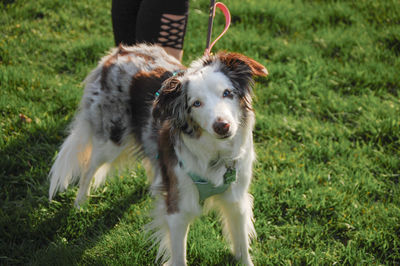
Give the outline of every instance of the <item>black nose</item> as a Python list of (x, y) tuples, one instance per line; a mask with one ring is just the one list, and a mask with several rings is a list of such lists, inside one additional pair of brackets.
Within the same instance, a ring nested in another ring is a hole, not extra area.
[(214, 131), (219, 135), (224, 136), (228, 133), (230, 128), (230, 124), (224, 120), (218, 119), (215, 123), (214, 121), (213, 127)]

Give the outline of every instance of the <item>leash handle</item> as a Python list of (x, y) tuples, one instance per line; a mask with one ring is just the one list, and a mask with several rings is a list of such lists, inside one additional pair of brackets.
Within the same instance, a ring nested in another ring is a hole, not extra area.
[[(204, 54), (205, 55), (210, 55), (211, 50), (215, 43), (225, 34), (229, 27), (231, 22), (231, 16), (228, 8), (221, 2), (219, 2), (215, 3), (215, 0), (211, 0), (210, 7), (208, 30), (206, 48)], [(215, 8), (218, 7), (223, 13), (225, 17), (225, 27), (221, 34), (210, 44), (212, 32), (213, 20), (215, 16)]]

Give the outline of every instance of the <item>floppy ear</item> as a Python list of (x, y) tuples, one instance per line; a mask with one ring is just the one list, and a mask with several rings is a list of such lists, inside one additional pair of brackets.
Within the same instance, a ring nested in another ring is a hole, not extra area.
[(234, 71), (245, 71), (246, 70), (250, 71), (250, 74), (254, 76), (266, 76), (269, 74), (266, 68), (255, 60), (241, 54), (237, 53), (230, 53), (222, 52), (217, 54), (217, 56), (220, 60), (229, 70)]
[(248, 57), (238, 53), (233, 53), (221, 52), (217, 54), (217, 58), (219, 59), (223, 66), (221, 70), (233, 81), (242, 88), (247, 87), (252, 80), (252, 76), (267, 76), (268, 72), (266, 68), (262, 65), (256, 61)]
[(185, 100), (182, 88), (182, 83), (176, 78), (171, 77), (164, 82), (158, 96), (154, 102), (153, 107), (153, 119), (160, 121), (170, 120), (175, 127), (180, 127), (183, 122), (184, 124), (185, 112), (185, 106), (186, 100)]

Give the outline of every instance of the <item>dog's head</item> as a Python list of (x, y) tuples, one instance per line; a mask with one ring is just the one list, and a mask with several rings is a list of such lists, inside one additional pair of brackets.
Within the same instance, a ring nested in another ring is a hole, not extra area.
[(219, 139), (228, 139), (234, 137), (239, 127), (246, 123), (248, 115), (252, 112), (252, 108), (251, 103), (253, 76), (266, 76), (268, 73), (264, 66), (252, 59), (240, 54), (221, 52), (214, 56), (208, 56), (194, 62), (187, 71), (180, 75), (170, 78), (164, 82), (162, 89), (159, 96), (154, 103), (153, 116), (160, 121), (169, 120), (173, 127), (189, 135), (197, 137), (204, 133), (209, 134)]

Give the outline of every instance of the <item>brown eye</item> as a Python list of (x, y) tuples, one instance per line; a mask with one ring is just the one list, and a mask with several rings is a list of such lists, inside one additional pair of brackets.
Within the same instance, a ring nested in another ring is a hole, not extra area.
[(193, 103), (193, 107), (200, 107), (202, 105), (200, 101), (198, 100), (197, 100)]

